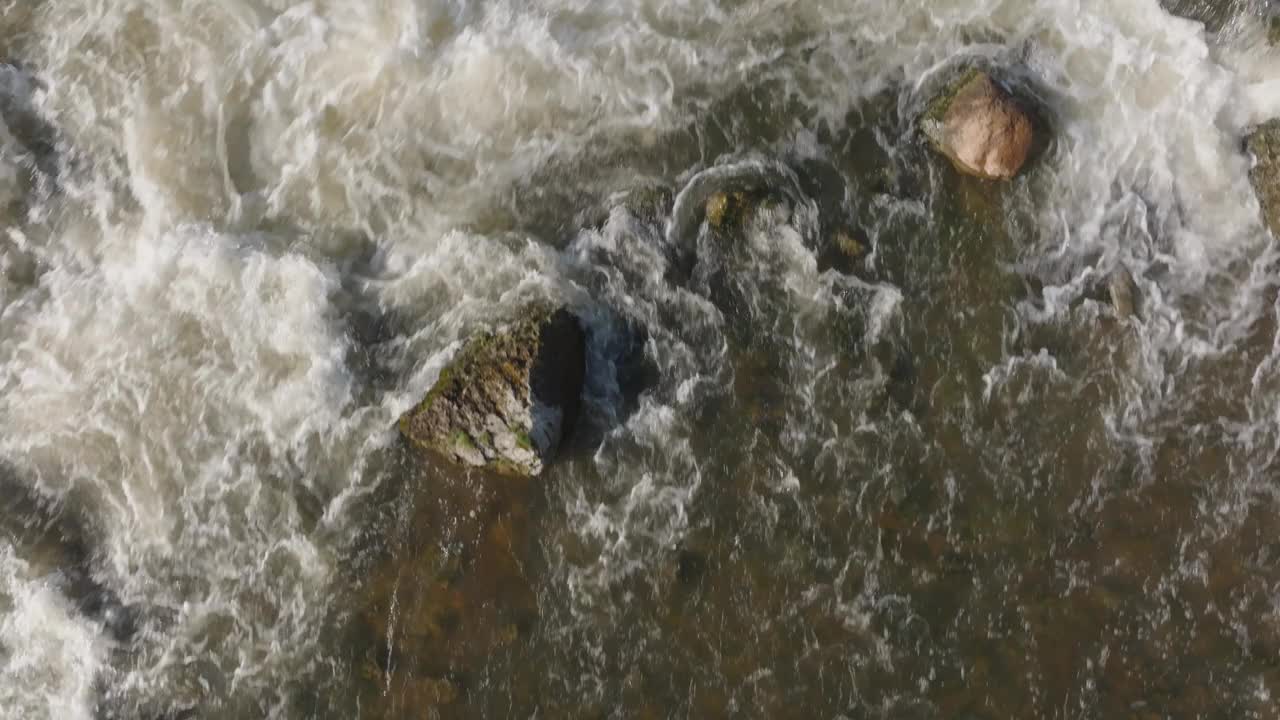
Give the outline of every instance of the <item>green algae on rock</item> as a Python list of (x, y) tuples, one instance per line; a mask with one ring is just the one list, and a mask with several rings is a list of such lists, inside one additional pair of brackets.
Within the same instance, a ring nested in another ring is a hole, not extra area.
[(743, 191), (731, 191), (729, 192), (718, 192), (710, 196), (706, 203), (706, 219), (709, 226), (718, 230), (725, 230), (741, 225), (749, 214), (752, 206), (747, 193)]
[(444, 371), (422, 402), (399, 421), (400, 432), (415, 445), (465, 466), (482, 467), (506, 475), (537, 476), (551, 460), (576, 419), (585, 373), (585, 336), (579, 320), (566, 309), (538, 303), (526, 309), (507, 328), (472, 339)]
[(924, 133), (936, 150), (947, 157), (960, 172), (986, 179), (1005, 180), (1013, 178), (1022, 168), (1031, 152), (1035, 126), (1030, 115), (1012, 95), (981, 70), (971, 68), (951, 84), (930, 104), (922, 119)]
[(1280, 119), (1276, 119), (1259, 126), (1246, 139), (1246, 147), (1254, 159), (1254, 165), (1249, 174), (1262, 210), (1263, 221), (1273, 234), (1280, 236)]

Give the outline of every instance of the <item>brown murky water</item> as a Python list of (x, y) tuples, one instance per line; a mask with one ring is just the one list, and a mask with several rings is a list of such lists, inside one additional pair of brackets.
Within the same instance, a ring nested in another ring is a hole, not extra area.
[[(1277, 509), (1280, 409), (1274, 239), (1260, 223), (1239, 138), (1280, 105), (1263, 4), (1170, 3), (1212, 27), (1173, 18), (1154, 1), (740, 2), (191, 2), (47, 0), (3, 9), (0, 159), (0, 481), (14, 499), (0, 508), (0, 717), (66, 718), (417, 717), (730, 718), (1280, 718), (1280, 546)], [(463, 473), (419, 459), (395, 435), (394, 420), (424, 394), (462, 340), (534, 297), (569, 303), (590, 330), (584, 412), (567, 455), (534, 482)], [(1042, 141), (1026, 173), (1000, 186), (962, 176), (925, 147), (916, 121), (927, 98), (966, 62), (988, 66), (1040, 110)], [(700, 221), (701, 190), (747, 186), (745, 222), (718, 229)], [(1134, 276), (1139, 314), (1121, 319), (1107, 300), (1106, 277), (1121, 267)]]

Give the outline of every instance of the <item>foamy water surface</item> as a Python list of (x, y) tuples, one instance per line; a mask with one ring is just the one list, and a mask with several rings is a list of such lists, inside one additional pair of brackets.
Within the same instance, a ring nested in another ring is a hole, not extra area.
[[(0, 525), (0, 717), (793, 717), (1275, 718), (1280, 646), (1280, 344), (1276, 343), (1276, 242), (1262, 225), (1241, 139), (1254, 124), (1280, 113), (1280, 51), (1266, 45), (1266, 3), (1237, 3), (1211, 27), (1166, 13), (1154, 0), (383, 0), (355, 3), (333, 0), (0, 0), (0, 489), (23, 500)], [(420, 465), (398, 441), (394, 421), (426, 392), (462, 341), (534, 298), (568, 303), (590, 330), (585, 415), (566, 457), (535, 483), (500, 483)], [(930, 96), (965, 62), (991, 67), (1044, 112), (1048, 141), (1026, 174), (1000, 187), (960, 177), (924, 146), (915, 121)], [(773, 195), (731, 243), (701, 222), (705, 195), (735, 182)], [(1119, 266), (1136, 277), (1141, 317), (1121, 321), (1096, 289)], [(842, 231), (867, 247), (854, 261), (833, 250)]]

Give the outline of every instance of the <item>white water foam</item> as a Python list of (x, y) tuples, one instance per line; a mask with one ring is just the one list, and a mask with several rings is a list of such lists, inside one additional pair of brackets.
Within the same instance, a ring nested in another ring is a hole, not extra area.
[(59, 590), (56, 577), (35, 577), (25, 562), (18, 557), (11, 545), (3, 542), (0, 546), (0, 717), (38, 720), (87, 720), (92, 717), (97, 698), (96, 685), (109, 677), (108, 662), (111, 645), (101, 627), (81, 616)]
[[(198, 695), (203, 682), (255, 709), (282, 707), (283, 679), (303, 675), (324, 646), (319, 633), (340, 536), (353, 534), (343, 515), (379, 478), (361, 475), (369, 456), (390, 442), (392, 420), (428, 388), (459, 339), (531, 296), (567, 298), (606, 331), (605, 302), (653, 323), (651, 347), (669, 392), (645, 398), (592, 459), (609, 486), (570, 492), (567, 511), (604, 550), (571, 589), (586, 595), (623, 579), (681, 538), (702, 489), (689, 412), (724, 376), (723, 317), (706, 299), (666, 283), (664, 255), (619, 229), (623, 216), (581, 236), (530, 238), (506, 218), (522, 181), (599, 146), (661, 150), (669, 133), (696, 124), (738, 87), (778, 82), (811, 114), (782, 133), (781, 148), (812, 153), (812, 123), (841, 128), (851, 110), (881, 91), (901, 92), (904, 108), (959, 54), (990, 56), (1028, 72), (1052, 111), (1056, 145), (1033, 181), (1052, 189), (1027, 244), (1028, 265), (1127, 265), (1149, 303), (1140, 335), (1149, 381), (1132, 385), (1130, 430), (1176, 405), (1164, 369), (1233, 352), (1273, 305), (1261, 290), (1275, 250), (1258, 217), (1239, 140), (1250, 124), (1277, 112), (1276, 55), (1211, 47), (1197, 24), (1165, 16), (1154, 0), (915, 2), (551, 2), (209, 0), (190, 2), (47, 0), (4, 15), (0, 28), (40, 81), (31, 102), (57, 131), (60, 191), (25, 220), (5, 215), (0, 261), (0, 456), (26, 481), (94, 518), (111, 584), (150, 618), (134, 669), (112, 679), (123, 696)], [(105, 678), (99, 633), (35, 580), (15, 579), (5, 589), (17, 610), (1, 635), (13, 675), (11, 706), (55, 717), (89, 717), (95, 701), (91, 677)], [(809, 224), (783, 221), (751, 238), (796, 312), (817, 324), (855, 283), (817, 270)], [(350, 366), (352, 307), (362, 303), (404, 320), (392, 343), (394, 387), (370, 387)], [(1069, 316), (1087, 278), (1072, 270), (1047, 288), (1048, 308), (1025, 309), (1024, 322), (1052, 323)], [(0, 204), (21, 199), (24, 146), (0, 126)], [(1279, 442), (1280, 411), (1262, 393), (1249, 405), (1259, 447)], [(858, 285), (875, 298), (871, 340), (892, 330), (902, 291)], [(812, 395), (830, 356), (797, 360), (808, 381), (794, 389)], [(592, 287), (591, 262), (608, 254), (626, 256)], [(304, 507), (309, 496), (325, 508), (319, 526)], [(1266, 366), (1255, 384), (1271, 388), (1275, 372)], [(1027, 362), (1057, 366), (1036, 348)], [(656, 326), (672, 316), (685, 325), (673, 331)], [(794, 475), (774, 467), (780, 488)]]

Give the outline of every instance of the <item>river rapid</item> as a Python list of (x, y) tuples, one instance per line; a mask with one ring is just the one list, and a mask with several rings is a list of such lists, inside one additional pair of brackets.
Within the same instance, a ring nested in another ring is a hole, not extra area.
[[(1267, 2), (1173, 2), (1208, 26), (1144, 0), (0, 0), (0, 718), (766, 717), (881, 718), (1280, 718), (1280, 378), (1275, 241), (1262, 224), (1241, 139), (1252, 125), (1280, 114), (1280, 50), (1267, 45)], [(394, 430), (465, 340), (539, 298), (569, 304), (589, 329), (585, 406), (567, 455), (531, 483), (462, 474), (415, 457)], [(962, 177), (924, 144), (917, 120), (930, 96), (964, 63), (998, 69), (1045, 117), (1045, 141), (1025, 173), (1003, 185)], [(701, 199), (727, 182), (767, 189), (773, 199), (729, 242), (702, 223)], [(1099, 286), (1121, 266), (1135, 277), (1140, 314), (1118, 319)]]

